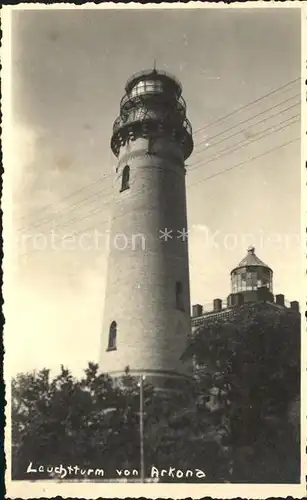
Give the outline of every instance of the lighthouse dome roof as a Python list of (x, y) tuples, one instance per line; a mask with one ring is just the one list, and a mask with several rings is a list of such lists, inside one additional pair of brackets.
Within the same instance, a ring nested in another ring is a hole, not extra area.
[(253, 246), (249, 246), (251, 247), (248, 247), (246, 256), (241, 260), (234, 270), (244, 267), (250, 267), (254, 266), (267, 268), (270, 269), (270, 267), (261, 260), (259, 259), (255, 253), (255, 249)]

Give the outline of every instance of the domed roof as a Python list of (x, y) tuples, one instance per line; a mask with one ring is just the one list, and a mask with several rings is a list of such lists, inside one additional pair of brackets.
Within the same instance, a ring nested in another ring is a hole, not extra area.
[(241, 268), (242, 267), (259, 266), (264, 267), (270, 269), (269, 266), (262, 261), (256, 256), (255, 252), (255, 248), (251, 245), (247, 250), (247, 254), (240, 262), (236, 267), (235, 269)]

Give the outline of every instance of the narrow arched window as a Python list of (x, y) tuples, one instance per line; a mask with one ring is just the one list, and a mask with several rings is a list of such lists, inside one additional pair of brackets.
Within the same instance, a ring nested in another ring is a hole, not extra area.
[(130, 171), (130, 167), (127, 165), (126, 165), (123, 170), (122, 177), (122, 182), (120, 192), (121, 192), (125, 190), (129, 189)]
[(176, 281), (176, 308), (183, 311), (184, 310), (183, 293), (183, 287), (182, 283), (178, 281), (177, 283)]
[(112, 322), (109, 329), (109, 334), (107, 351), (114, 350), (116, 350), (117, 346), (116, 348), (117, 327), (117, 323), (114, 321), (112, 321)]

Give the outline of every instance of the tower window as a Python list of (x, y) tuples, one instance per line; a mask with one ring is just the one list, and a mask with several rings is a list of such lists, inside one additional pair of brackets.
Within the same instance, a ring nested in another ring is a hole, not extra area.
[(112, 321), (112, 322), (109, 329), (109, 334), (107, 351), (114, 350), (118, 349), (117, 348), (116, 346), (117, 328), (117, 323), (114, 321)]
[(120, 192), (125, 191), (125, 190), (129, 189), (130, 171), (130, 167), (127, 165), (126, 165), (123, 170), (122, 177), (122, 182)]
[(184, 311), (183, 294), (183, 287), (182, 283), (178, 281), (177, 283), (176, 281), (176, 308), (180, 310)]

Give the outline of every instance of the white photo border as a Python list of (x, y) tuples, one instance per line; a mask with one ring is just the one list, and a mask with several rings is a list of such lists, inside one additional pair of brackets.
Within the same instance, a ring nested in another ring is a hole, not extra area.
[[(201, 498), (206, 497), (230, 499), (235, 497), (258, 499), (273, 497), (283, 498), (287, 497), (302, 498), (306, 496), (306, 486), (307, 464), (306, 456), (307, 434), (307, 347), (305, 307), (307, 310), (306, 261), (307, 251), (305, 246), (302, 250), (302, 289), (300, 295), (302, 329), (301, 346), (301, 484), (194, 484), (172, 484), (108, 483), (70, 482), (57, 480), (51, 481), (11, 481), (11, 470), (10, 435), (11, 431), (10, 416), (10, 378), (9, 367), (6, 358), (4, 364), (4, 378), (6, 382), (6, 409), (5, 448), (7, 465), (5, 481), (7, 498), (15, 498), (30, 499), (43, 497), (52, 498), (57, 496), (93, 499), (98, 498), (130, 498), (134, 497), (161, 498)], [(22, 3), (15, 5), (2, 7), (2, 93), (3, 129), (2, 133), (3, 145), (3, 166), (9, 159), (11, 145), (10, 132), (11, 85), (10, 78), (11, 36), (10, 25), (12, 12), (16, 10), (69, 9), (187, 9), (195, 8), (238, 9), (265, 9), (275, 8), (283, 9), (301, 9), (302, 36), (301, 45), (301, 92), (302, 96), (301, 111), (301, 198), (302, 202), (301, 219), (301, 227), (302, 241), (306, 242), (307, 224), (307, 81), (307, 4), (296, 0), (285, 2), (248, 1), (244, 3), (234, 2), (230, 4), (205, 2), (145, 4), (131, 3), (127, 4), (107, 2), (98, 5), (90, 2), (77, 6), (72, 3), (45, 4), (41, 3)], [(9, 177), (4, 170), (3, 178), (5, 189), (2, 202), (4, 209), (3, 225), (4, 243), (4, 263), (3, 294), (5, 302), (3, 310), (6, 321), (4, 333), (4, 347), (8, 335), (9, 319), (9, 302), (6, 298), (10, 292), (10, 253), (11, 231), (10, 226), (11, 206)]]

